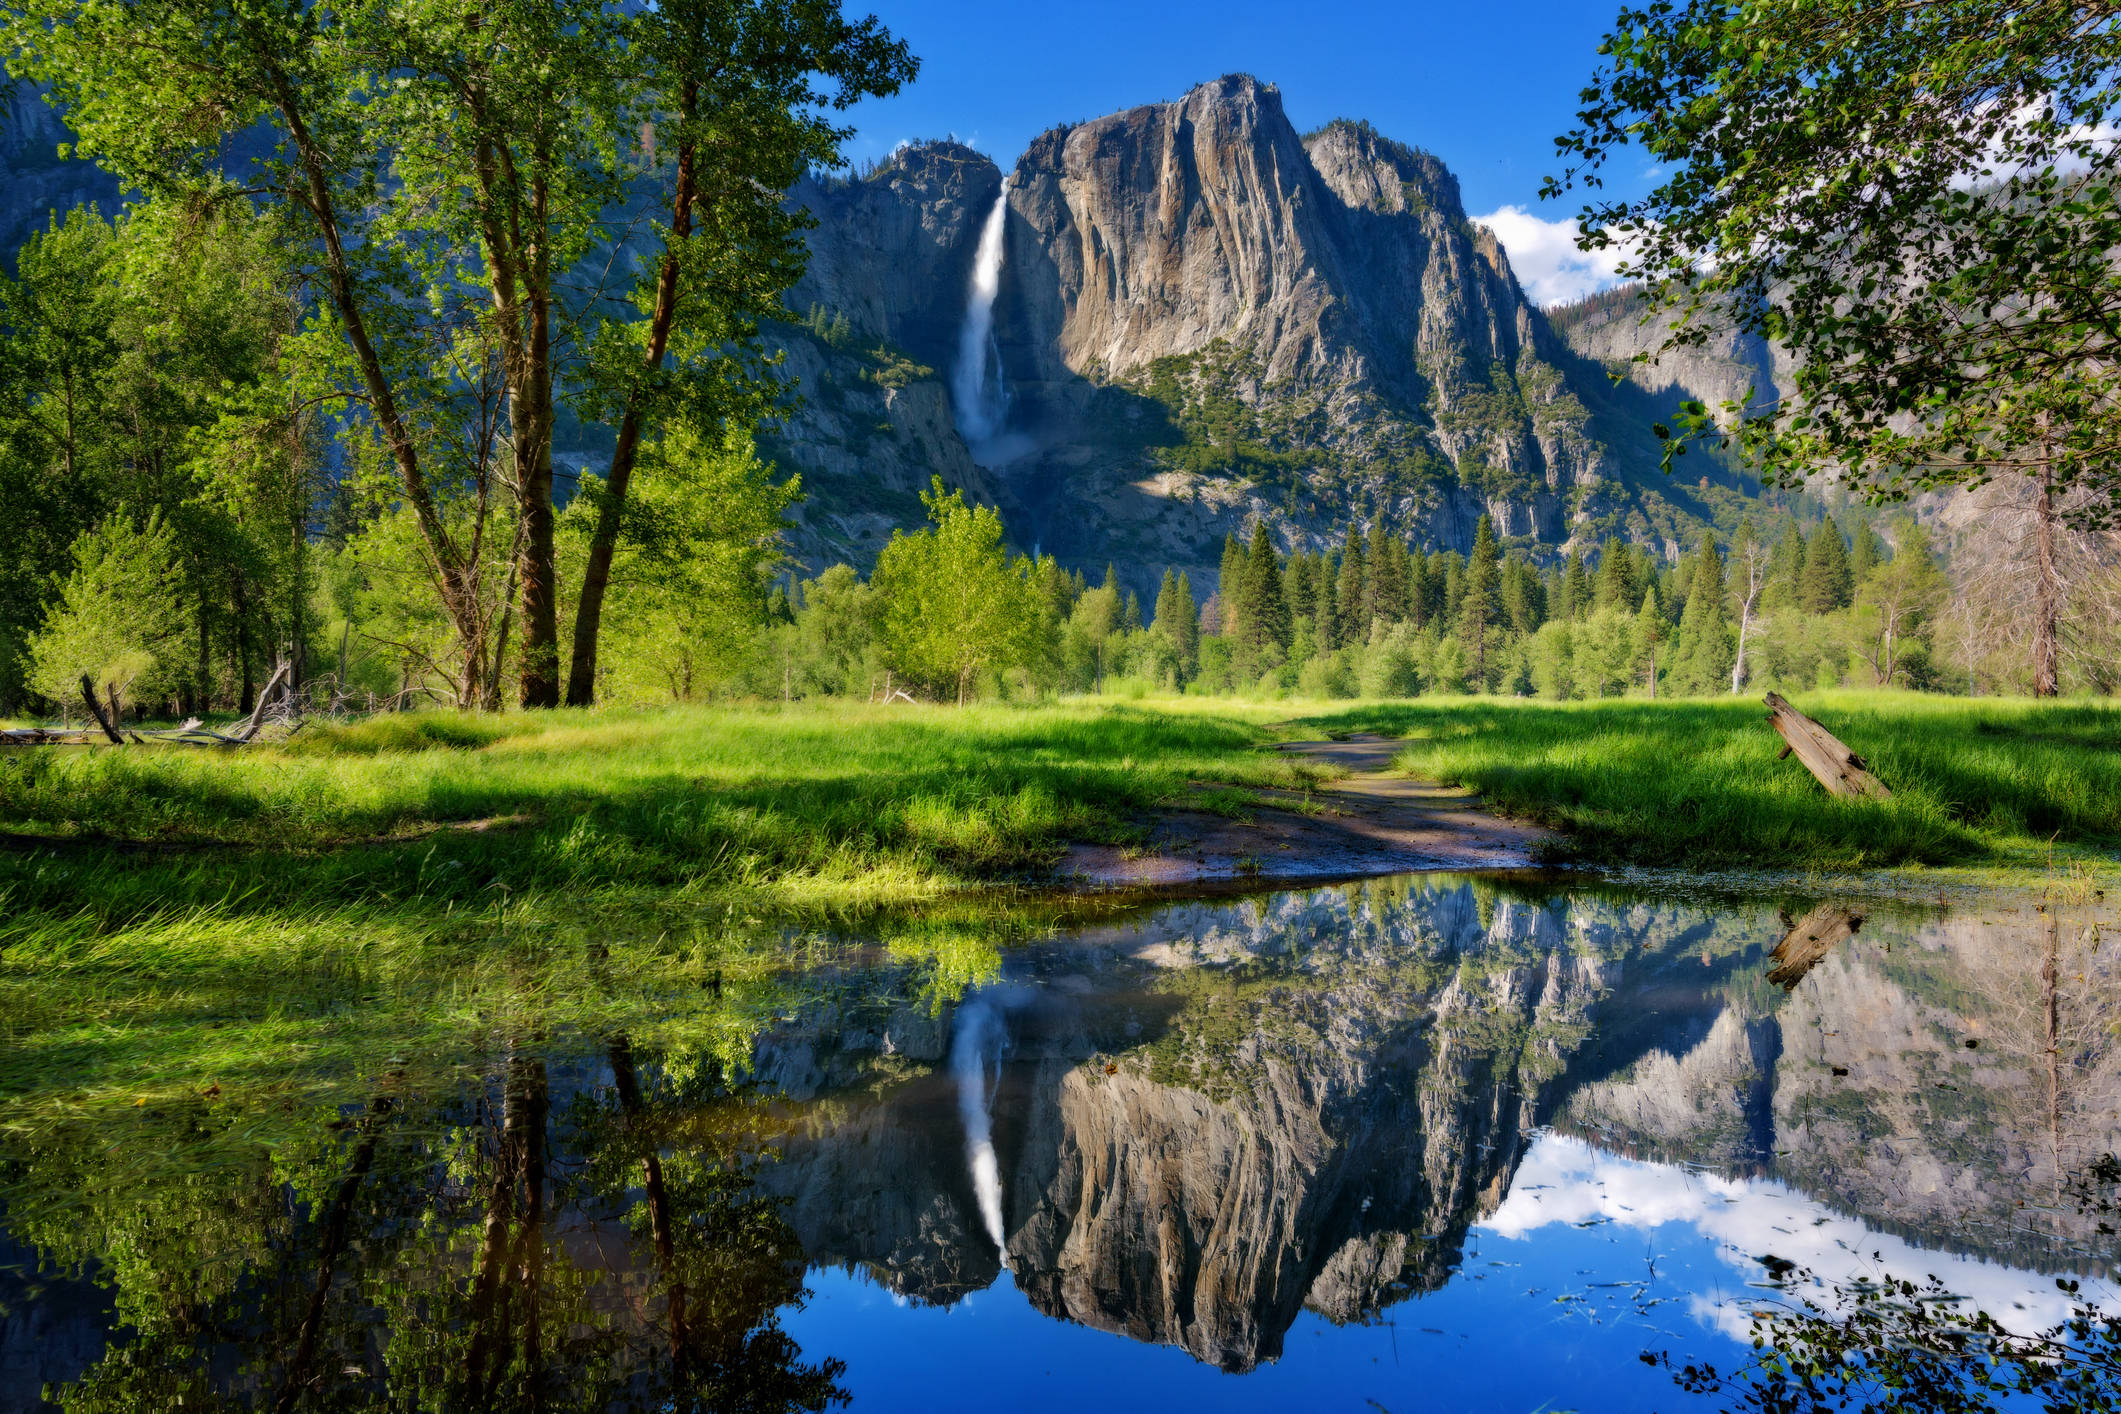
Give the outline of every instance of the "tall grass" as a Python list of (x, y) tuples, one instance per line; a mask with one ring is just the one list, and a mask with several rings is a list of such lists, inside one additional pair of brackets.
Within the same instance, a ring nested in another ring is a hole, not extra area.
[(498, 892), (629, 887), (888, 898), (1038, 870), (1068, 838), (1128, 839), (1142, 813), (1195, 780), (1302, 786), (1321, 774), (1303, 763), (1250, 749), (1270, 739), (1271, 709), (1174, 708), (1078, 703), (1031, 708), (891, 709), (849, 705), (519, 715), (487, 719), (418, 713), (308, 731), (280, 747), (213, 754), (184, 748), (20, 749), (0, 772), (0, 828), (17, 848), (0, 856), (0, 901), (21, 909), (91, 908), (113, 923), (177, 905), (248, 899), (255, 906), (491, 900)]
[(2025, 858), (2051, 841), (2105, 849), (2121, 842), (2121, 711), (2100, 704), (1951, 699), (1909, 694), (1839, 692), (1811, 694), (1796, 703), (1850, 745), (1894, 794), (1889, 802), (1845, 801), (1830, 797), (1794, 759), (1777, 760), (1782, 744), (1756, 700), (1620, 701), (1560, 704), (1494, 700), (1422, 701), (1369, 706), (1323, 719), (1339, 727), (1355, 724), (1409, 739), (1398, 763), (1411, 772), (1470, 787), (1499, 809), (1558, 828), (1568, 839), (1563, 853), (1593, 860), (1668, 865), (1753, 865), (1846, 870)]

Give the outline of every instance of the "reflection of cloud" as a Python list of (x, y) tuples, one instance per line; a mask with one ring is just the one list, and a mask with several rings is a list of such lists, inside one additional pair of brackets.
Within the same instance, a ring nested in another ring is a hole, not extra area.
[(1472, 218), (1493, 231), (1505, 248), (1511, 267), (1535, 304), (1543, 307), (1578, 299), (1619, 282), (1616, 270), (1625, 253), (1616, 248), (1585, 252), (1576, 248), (1577, 226), (1573, 218), (1549, 222), (1515, 205), (1507, 205), (1491, 214)]
[[(1770, 1254), (1811, 1270), (1828, 1283), (1889, 1276), (1920, 1282), (1933, 1275), (2009, 1329), (2022, 1334), (2053, 1326), (2069, 1316), (2069, 1301), (2046, 1276), (1978, 1259), (1918, 1248), (1897, 1237), (1878, 1232), (1778, 1184), (1759, 1180), (1732, 1180), (1676, 1166), (1621, 1159), (1576, 1139), (1544, 1134), (1528, 1152), (1503, 1203), (1479, 1226), (1504, 1239), (1524, 1239), (1540, 1228), (1602, 1220), (1648, 1232), (1677, 1222), (1716, 1242), (1719, 1254), (1743, 1283), (1763, 1279), (1757, 1258)], [(1744, 1310), (1714, 1291), (1694, 1294), (1690, 1308), (1697, 1319), (1736, 1338), (1749, 1338)], [(1810, 1298), (1827, 1306), (1828, 1290), (1811, 1289)]]

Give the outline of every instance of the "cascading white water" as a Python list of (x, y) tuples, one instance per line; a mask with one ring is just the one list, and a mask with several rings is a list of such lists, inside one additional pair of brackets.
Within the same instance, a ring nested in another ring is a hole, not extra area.
[(1004, 237), (1009, 181), (1005, 176), (999, 195), (982, 228), (961, 336), (959, 358), (953, 381), (958, 426), (968, 443), (979, 444), (993, 441), (1001, 430), (1006, 413), (1006, 397), (998, 349), (992, 336), (992, 315), (1004, 254)]
[(976, 998), (963, 1005), (958, 1013), (953, 1044), (952, 1066), (959, 1090), (959, 1105), (966, 1136), (966, 1153), (975, 1195), (986, 1229), (1007, 1267), (1008, 1255), (1004, 1239), (998, 1162), (992, 1141), (988, 1065), (990, 1056), (998, 1068), (1004, 1033), (998, 1009), (986, 998)]

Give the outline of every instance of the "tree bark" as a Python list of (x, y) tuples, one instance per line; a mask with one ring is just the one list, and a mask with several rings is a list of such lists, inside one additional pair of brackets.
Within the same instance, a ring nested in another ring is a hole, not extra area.
[[(566, 698), (567, 706), (593, 706), (601, 613), (608, 590), (611, 564), (650, 399), (644, 384), (660, 371), (679, 304), (679, 249), (690, 234), (695, 193), (695, 148), (690, 141), (679, 148), (670, 230), (658, 277), (642, 371), (643, 382), (629, 392), (619, 429), (578, 598)], [(697, 85), (691, 85), (683, 93), (679, 112), (689, 122), (697, 103)]]
[(432, 554), (444, 606), (463, 644), (467, 674), (483, 654), (483, 624), (477, 600), (474, 568), (466, 564), (443, 524), (421, 466), (414, 438), (398, 407), (390, 380), (368, 331), (367, 320), (344, 243), (328, 178), (329, 160), (315, 143), (294, 85), (268, 45), (260, 43), (255, 54), (266, 74), (272, 101), (285, 122), (304, 190), (298, 198), (315, 222), (323, 250), (327, 289), (358, 366), (370, 411), (400, 477), (401, 484)]
[[(675, 1219), (653, 1134), (644, 1136), (646, 1147), (643, 1156), (643, 1185), (649, 1210), (652, 1238), (665, 1285), (666, 1305), (675, 1383), (682, 1389), (689, 1361), (688, 1292), (677, 1270), (674, 1235)], [(611, 1047), (611, 1059), (618, 1096), (629, 1130), (639, 1129), (645, 1115), (629, 1039), (621, 1035)]]
[(2056, 517), (2052, 481), (2052, 462), (2044, 443), (2035, 501), (2036, 571), (2036, 597), (2033, 642), (2034, 696), (2055, 697), (2059, 687), (2059, 626), (2062, 609), (2062, 591), (2056, 545)]

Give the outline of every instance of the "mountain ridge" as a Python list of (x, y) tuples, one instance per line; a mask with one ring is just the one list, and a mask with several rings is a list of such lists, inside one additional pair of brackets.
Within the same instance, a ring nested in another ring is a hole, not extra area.
[[(1606, 377), (1611, 358), (1609, 323), (1559, 331), (1522, 291), (1497, 237), (1465, 216), (1456, 180), (1436, 157), (1345, 118), (1301, 135), (1283, 112), (1278, 88), (1247, 75), (1228, 75), (1170, 100), (1052, 129), (1032, 140), (1011, 171), (994, 336), (1020, 454), (969, 474), (933, 454), (957, 435), (935, 409), (897, 414), (877, 395), (843, 409), (826, 406), (860, 375), (846, 360), (790, 358), (808, 406), (772, 435), (770, 449), (788, 469), (845, 477), (862, 416), (892, 427), (892, 446), (871, 447), (852, 469), (887, 488), (933, 473), (998, 506), (1021, 549), (1042, 549), (1094, 575), (1111, 562), (1128, 586), (1148, 590), (1168, 565), (1191, 570), (1202, 597), (1213, 585), (1223, 537), (1265, 525), (1283, 550), (1320, 550), (1375, 522), (1424, 547), (1467, 551), (1483, 514), (1507, 541), (1541, 558), (1618, 534), (1673, 560), (1746, 496), (1747, 482), (1718, 463), (1691, 486), (1663, 478), (1649, 424), (1672, 388)], [(890, 340), (947, 378), (980, 222), (1001, 189), (1002, 169), (969, 147), (938, 142), (907, 147), (872, 174), (791, 193), (818, 218), (811, 269), (787, 302), (844, 313), (860, 339)], [(871, 560), (893, 516), (829, 479), (805, 509), (794, 549), (805, 565)]]

